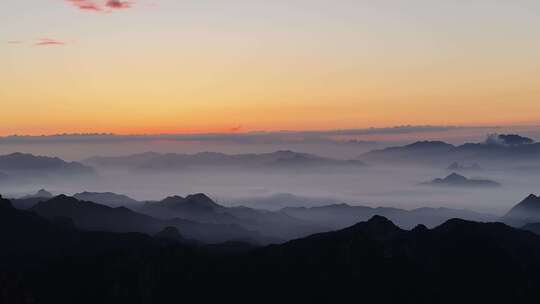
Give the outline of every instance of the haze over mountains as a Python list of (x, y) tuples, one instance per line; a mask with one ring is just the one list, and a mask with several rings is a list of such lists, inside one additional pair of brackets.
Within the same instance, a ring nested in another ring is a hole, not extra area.
[(95, 171), (90, 167), (77, 162), (67, 162), (59, 158), (55, 157), (36, 156), (31, 154), (19, 153), (4, 155), (0, 155), (0, 183), (12, 183), (19, 182), (26, 183), (43, 181), (49, 179), (64, 179), (68, 178), (73, 179), (94, 177)]
[(64, 217), (72, 219), (75, 225), (81, 229), (93, 231), (132, 232), (139, 232), (153, 235), (161, 231), (167, 227), (175, 227), (182, 231), (185, 237), (209, 243), (217, 243), (232, 240), (242, 240), (250, 242), (267, 241), (265, 237), (259, 235), (253, 231), (249, 231), (237, 225), (216, 224), (197, 222), (180, 218), (172, 218), (169, 220), (159, 220), (146, 215), (135, 212), (125, 207), (120, 207), (114, 208), (98, 204), (92, 202), (80, 201), (71, 197), (61, 195), (51, 199), (40, 202), (31, 208), (30, 210), (44, 217), (51, 219), (60, 217)]
[(304, 153), (299, 153), (291, 151), (276, 151), (278, 152), (259, 154), (243, 154), (231, 155), (220, 153), (207, 152), (194, 154), (162, 154), (149, 152), (147, 153), (116, 157), (94, 157), (84, 160), (83, 163), (96, 167), (113, 168), (120, 168), (132, 170), (152, 172), (187, 171), (206, 169), (211, 170), (258, 170), (262, 171), (273, 170), (285, 170), (290, 172), (294, 170), (324, 170), (339, 169), (346, 170), (366, 166), (363, 162), (356, 160), (341, 160), (326, 158)]
[[(75, 226), (81, 229), (97, 231), (156, 233), (167, 227), (176, 227), (184, 238), (210, 243), (241, 240), (248, 243), (261, 244), (272, 242), (281, 242), (319, 232), (343, 228), (362, 220), (366, 220), (375, 215), (383, 215), (395, 220), (397, 224), (408, 230), (418, 224), (422, 224), (432, 227), (454, 217), (479, 221), (488, 221), (495, 220), (497, 216), (464, 210), (441, 208), (423, 208), (409, 211), (396, 208), (374, 208), (341, 204), (307, 208), (303, 207), (289, 207), (276, 211), (261, 210), (242, 206), (236, 207), (226, 207), (218, 204), (204, 194), (195, 194), (185, 197), (175, 196), (166, 198), (160, 201), (139, 203), (128, 197), (123, 207), (110, 207), (102, 204), (77, 199), (77, 195), (70, 197), (62, 195), (51, 198), (33, 198), (34, 205), (29, 205), (28, 199), (13, 199), (13, 205), (20, 209), (27, 209), (49, 219), (61, 217), (71, 218)], [(113, 201), (110, 205), (117, 206), (120, 201)], [(111, 198), (123, 197), (106, 193)], [(95, 197), (103, 198), (103, 194)]]
[(493, 1), (395, 0), (318, 1), (96, 0), (0, 0), (0, 296), (0, 304), (254, 304), (355, 303), (378, 304), (527, 304), (540, 302), (540, 39), (540, 0)]
[(462, 175), (456, 173), (452, 173), (444, 178), (437, 178), (431, 181), (420, 184), (423, 185), (438, 187), (461, 187), (484, 188), (488, 188), (499, 187), (502, 185), (497, 182), (485, 179), (469, 178)]
[[(43, 187), (57, 194), (99, 193), (112, 192), (125, 194), (141, 202), (178, 194), (185, 195), (191, 193), (204, 192), (229, 206), (244, 205), (273, 210), (291, 206), (317, 206), (344, 203), (374, 207), (384, 206), (411, 209), (427, 206), (466, 209), (502, 215), (509, 208), (512, 201), (525, 193), (535, 192), (534, 176), (540, 172), (534, 170), (540, 162), (530, 158), (524, 158), (520, 149), (534, 149), (537, 144), (523, 136), (501, 135), (492, 135), (490, 140), (477, 144), (451, 145), (444, 143), (434, 145), (444, 147), (444, 153), (437, 149), (431, 154), (432, 143), (420, 142), (402, 147), (372, 151), (366, 155), (377, 155), (396, 150), (399, 155), (408, 154), (403, 160), (398, 157), (389, 161), (368, 160), (371, 156), (362, 155), (356, 160), (321, 157), (314, 154), (282, 150), (277, 152), (232, 154), (216, 153), (160, 153), (152, 152), (123, 156), (99, 156), (78, 162), (63, 161), (63, 166), (71, 164), (92, 170), (91, 174), (70, 175), (58, 170), (56, 174), (25, 171), (26, 179), (16, 178), (5, 171), (5, 178), (0, 178), (0, 191), (11, 197), (19, 197)], [(431, 190), (416, 186), (434, 178), (446, 176), (453, 172), (474, 180), (487, 180), (502, 184), (501, 190), (481, 191), (481, 187), (442, 187)], [(454, 150), (460, 150), (466, 146), (476, 147), (474, 152), (459, 158)], [(492, 150), (508, 159), (493, 160), (483, 157)], [(281, 194), (290, 196), (278, 198), (274, 197)], [(446, 170), (451, 164), (455, 170)], [(449, 145), (454, 147), (448, 152)]]
[[(517, 204), (520, 198), (537, 191), (536, 179), (513, 170), (514, 164), (534, 166), (536, 143), (524, 137), (509, 135), (493, 135), (484, 143), (455, 146), (444, 143), (418, 142), (407, 146), (374, 151), (352, 160), (332, 158), (285, 150), (267, 153), (147, 153), (113, 157), (101, 156), (75, 162), (26, 154), (8, 155), (2, 167), (9, 182), (0, 185), (1, 190), (10, 190), (9, 200), (0, 199), (0, 239), (8, 249), (0, 253), (0, 302), (25, 303), (31, 298), (40, 303), (168, 303), (179, 300), (213, 301), (230, 299), (230, 291), (243, 287), (233, 298), (239, 303), (252, 301), (264, 293), (263, 303), (287, 300), (333, 302), (346, 300), (361, 293), (362, 300), (384, 303), (400, 301), (449, 303), (463, 299), (524, 302), (534, 298), (539, 286), (537, 261), (540, 256), (540, 202), (533, 193)], [(502, 290), (496, 294), (485, 294), (494, 288)], [(431, 187), (418, 187), (427, 181)]]

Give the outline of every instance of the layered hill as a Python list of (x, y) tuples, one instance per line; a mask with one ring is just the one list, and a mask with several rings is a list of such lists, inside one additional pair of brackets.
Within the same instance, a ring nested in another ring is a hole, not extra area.
[(114, 192), (91, 192), (86, 191), (74, 194), (73, 197), (81, 201), (88, 201), (93, 202), (104, 205), (116, 207), (120, 207), (122, 206), (134, 208), (135, 207), (140, 207), (142, 203), (126, 195), (113, 193)]
[(17, 173), (18, 172), (49, 173), (62, 174), (69, 175), (90, 174), (94, 173), (91, 167), (89, 167), (77, 162), (68, 162), (56, 157), (36, 156), (31, 154), (19, 153), (14, 153), (6, 155), (0, 155), (0, 171)]
[(411, 230), (403, 230), (384, 217), (376, 216), (341, 230), (313, 235), (281, 244), (252, 249), (239, 243), (222, 244), (200, 248), (174, 241), (179, 235), (176, 229), (165, 229), (155, 238), (138, 234), (120, 234), (101, 232), (82, 232), (66, 224), (56, 224), (33, 213), (14, 209), (7, 202), (0, 200), (0, 241), (7, 246), (0, 253), (0, 300), (7, 303), (23, 302), (26, 297), (40, 303), (168, 303), (180, 301), (222, 301), (240, 303), (253, 303), (254, 298), (263, 303), (275, 303), (281, 300), (322, 303), (346, 302), (356, 298), (372, 303), (453, 303), (465, 301), (483, 303), (526, 303), (535, 301), (540, 283), (540, 236), (498, 223), (481, 223), (452, 219), (432, 229), (420, 225)]
[(92, 167), (84, 165), (78, 162), (68, 162), (56, 157), (36, 156), (36, 155), (21, 153), (11, 153), (13, 154), (0, 155), (0, 183), (6, 185), (17, 185), (23, 183), (29, 184), (34, 182), (42, 184), (54, 181), (62, 181), (78, 179), (86, 179), (95, 177), (96, 173)]
[(146, 214), (165, 219), (173, 217), (177, 217), (205, 223), (236, 225), (243, 227), (248, 230), (259, 231), (261, 234), (285, 240), (303, 236), (313, 233), (327, 230), (328, 228), (317, 223), (301, 220), (282, 213), (255, 209), (246, 207), (227, 207), (217, 204), (210, 198), (204, 194), (200, 193), (184, 197), (176, 196), (169, 197), (157, 202), (147, 202), (139, 211)]
[(61, 195), (48, 200), (40, 202), (30, 209), (30, 210), (46, 218), (66, 217), (72, 219), (77, 227), (84, 230), (118, 232), (138, 232), (151, 234), (155, 234), (167, 227), (175, 227), (187, 238), (195, 239), (203, 242), (214, 243), (230, 240), (242, 240), (254, 242), (268, 242), (268, 239), (255, 232), (247, 230), (237, 225), (229, 224), (218, 224), (202, 223), (185, 219), (177, 218), (173, 218), (166, 220), (159, 219), (133, 211), (125, 207), (119, 207), (115, 208), (91, 202), (77, 200), (76, 198)]
[(479, 213), (463, 209), (464, 210), (444, 208), (421, 208), (409, 210), (387, 207), (380, 207), (354, 206), (346, 204), (336, 204), (327, 206), (313, 207), (306, 207), (284, 208), (281, 212), (296, 218), (314, 222), (336, 229), (340, 229), (356, 223), (360, 221), (364, 221), (376, 215), (387, 217), (403, 229), (410, 229), (420, 224), (432, 227), (439, 225), (452, 218), (460, 218), (468, 220), (483, 222), (493, 221), (498, 218), (493, 215)]

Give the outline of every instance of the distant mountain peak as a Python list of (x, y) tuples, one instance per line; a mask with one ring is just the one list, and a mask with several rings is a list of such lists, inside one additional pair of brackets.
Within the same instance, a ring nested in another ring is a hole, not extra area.
[(51, 193), (44, 189), (40, 189), (40, 191), (39, 189), (35, 195), (38, 197), (53, 197), (52, 193)]
[(417, 233), (421, 233), (429, 231), (429, 230), (426, 225), (421, 224), (419, 224), (415, 226), (411, 231)]
[(442, 224), (434, 228), (434, 230), (441, 232), (449, 232), (460, 231), (468, 229), (471, 225), (475, 225), (478, 224), (477, 222), (469, 221), (462, 219), (457, 218), (453, 218), (448, 220)]
[(524, 199), (512, 208), (509, 211), (503, 218), (504, 222), (505, 222), (519, 226), (524, 224), (540, 222), (540, 197), (534, 194), (530, 194)]
[(539, 197), (534, 194), (531, 194), (525, 198), (524, 201), (534, 200), (538, 200)]
[(159, 202), (156, 204), (162, 206), (174, 209), (189, 209), (192, 211), (223, 208), (222, 206), (216, 203), (209, 197), (205, 194), (201, 193), (195, 193), (197, 194), (192, 194), (185, 197), (177, 196), (170, 196)]
[(423, 185), (438, 186), (464, 187), (498, 187), (502, 185), (494, 181), (489, 180), (485, 179), (470, 179), (464, 176), (454, 172), (444, 178), (437, 178), (429, 182), (423, 183)]
[(540, 209), (540, 197), (535, 195), (536, 194), (530, 194), (513, 208), (513, 209), (520, 208), (536, 208)]
[(418, 141), (408, 145), (407, 147), (414, 148), (438, 147), (442, 147), (446, 148), (448, 147), (452, 147), (454, 146), (443, 141), (429, 141), (425, 140), (427, 141)]
[(388, 225), (386, 224), (395, 225), (390, 220), (385, 217), (378, 215), (374, 215), (374, 216), (370, 218), (367, 222), (367, 223), (375, 225)]
[(365, 222), (361, 222), (349, 228), (344, 229), (363, 233), (372, 238), (378, 240), (383, 240), (392, 238), (398, 234), (404, 231), (387, 218), (379, 215), (375, 215)]
[(61, 195), (58, 195), (52, 198), (56, 200), (69, 201), (79, 201), (74, 198), (69, 196), (68, 196), (64, 194), (59, 194)]
[(448, 181), (465, 181), (468, 179), (465, 176), (458, 174), (454, 172), (444, 178), (443, 180)]
[(86, 191), (74, 194), (73, 197), (81, 201), (87, 201), (105, 205), (110, 206), (133, 206), (139, 204), (139, 202), (132, 198), (128, 196), (123, 194), (119, 194), (111, 192), (93, 192)]
[(489, 134), (485, 142), (487, 144), (495, 145), (512, 146), (519, 146), (533, 144), (534, 140), (530, 138), (518, 135), (519, 134)]

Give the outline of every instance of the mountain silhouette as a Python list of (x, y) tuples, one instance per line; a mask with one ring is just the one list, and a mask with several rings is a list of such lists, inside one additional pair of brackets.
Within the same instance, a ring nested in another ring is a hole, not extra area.
[(36, 193), (28, 195), (18, 198), (10, 198), (10, 200), (12, 204), (15, 208), (24, 210), (32, 208), (34, 206), (38, 203), (52, 198), (53, 196), (51, 193), (44, 189), (39, 189)]
[(73, 197), (81, 201), (88, 201), (104, 205), (117, 207), (124, 206), (128, 207), (133, 207), (140, 206), (142, 203), (136, 200), (125, 195), (113, 193), (114, 192), (89, 192), (85, 191), (83, 192), (74, 194)]
[[(400, 229), (385, 218), (375, 217), (367, 221), (338, 231), (318, 234), (281, 245), (268, 247), (258, 250), (252, 263), (259, 265), (251, 274), (262, 273), (268, 281), (279, 280), (279, 286), (287, 290), (271, 299), (275, 300), (286, 294), (290, 300), (332, 301), (342, 302), (360, 295), (363, 300), (380, 303), (455, 303), (465, 298), (469, 301), (501, 303), (508, 300), (520, 302), (535, 297), (535, 290), (540, 281), (536, 276), (540, 268), (535, 260), (540, 257), (540, 237), (499, 223), (479, 223), (456, 219), (450, 220), (430, 230), (421, 225), (410, 231)], [(501, 288), (501, 292), (494, 293), (492, 288)], [(309, 293), (301, 292), (310, 289)], [(287, 288), (290, 283), (293, 287)]]
[(25, 199), (40, 198), (45, 199), (52, 198), (53, 196), (53, 194), (48, 191), (44, 189), (41, 189), (36, 192), (36, 193), (28, 195), (21, 197), (21, 199)]
[(503, 135), (489, 135), (487, 141), (480, 143), (467, 143), (457, 146), (438, 141), (427, 141), (417, 142), (409, 145), (393, 147), (371, 151), (360, 156), (359, 159), (370, 163), (381, 163), (419, 164), (437, 166), (441, 163), (464, 162), (472, 163), (477, 162), (488, 163), (493, 166), (506, 167), (512, 164), (509, 162), (528, 161), (535, 161), (540, 159), (540, 143), (536, 143), (528, 138), (513, 134)]
[(117, 207), (115, 208), (87, 201), (80, 201), (75, 198), (63, 195), (61, 195), (49, 200), (41, 202), (34, 206), (30, 210), (46, 218), (64, 217), (71, 218), (77, 227), (84, 230), (97, 231), (122, 232), (136, 232), (147, 233), (153, 235), (159, 232), (166, 227), (171, 226), (176, 227), (186, 238), (195, 239), (204, 242), (214, 243), (230, 240), (248, 240), (265, 242), (267, 240), (256, 233), (242, 228), (236, 225), (229, 225), (202, 223), (178, 218), (174, 218), (166, 220), (157, 219), (147, 215), (136, 212), (125, 207)]
[(263, 235), (279, 239), (289, 239), (308, 235), (309, 234), (326, 230), (327, 227), (295, 218), (280, 212), (265, 211), (246, 207), (227, 207), (217, 204), (205, 194), (199, 193), (184, 197), (178, 196), (172, 196), (157, 202), (147, 202), (142, 208), (138, 209), (139, 212), (163, 219), (169, 219), (173, 217), (177, 217), (198, 222), (229, 225), (237, 225), (251, 231), (257, 231)]
[(191, 213), (201, 213), (210, 212), (222, 209), (223, 207), (217, 204), (211, 199), (203, 193), (196, 194), (192, 194), (185, 197), (176, 196), (168, 197), (161, 201), (152, 205), (164, 207), (172, 210), (176, 210), (180, 212)]
[(505, 222), (517, 226), (519, 226), (532, 223), (536, 223), (540, 222), (540, 197), (533, 194), (532, 193), (512, 208), (502, 219)]
[(54, 157), (36, 156), (31, 154), (19, 153), (14, 153), (6, 155), (0, 155), (0, 170), (7, 172), (33, 172), (52, 173), (69, 175), (82, 174), (92, 174), (94, 173), (93, 169), (77, 162), (67, 162), (59, 158)]
[(429, 182), (423, 183), (421, 185), (437, 186), (450, 187), (498, 187), (502, 186), (498, 183), (490, 180), (482, 179), (470, 179), (462, 175), (456, 173), (452, 173), (444, 178), (437, 178)]
[(421, 208), (409, 210), (387, 207), (381, 207), (353, 206), (346, 204), (335, 204), (326, 206), (312, 207), (307, 207), (283, 208), (281, 212), (296, 218), (315, 223), (334, 229), (341, 229), (347, 226), (352, 225), (360, 221), (365, 221), (374, 216), (380, 215), (390, 219), (399, 226), (405, 229), (411, 229), (417, 225), (422, 224), (431, 227), (437, 226), (450, 219), (457, 218), (483, 222), (496, 220), (497, 216), (474, 212), (467, 210), (463, 210), (444, 208)]
[(84, 232), (72, 227), (45, 219), (34, 213), (13, 208), (7, 200), (0, 199), (0, 243), (7, 244), (0, 253), (0, 281), (16, 283), (16, 289), (7, 284), (0, 284), (0, 300), (6, 303), (14, 303), (11, 296), (25, 294), (39, 303), (168, 303), (178, 301), (233, 301), (237, 303), (251, 303), (259, 297), (263, 303), (275, 303), (281, 300), (335, 303), (357, 298), (372, 303), (455, 303), (463, 300), (481, 303), (527, 303), (535, 300), (540, 283), (540, 236), (499, 223), (479, 223), (454, 218), (432, 229), (420, 225), (411, 230), (404, 230), (383, 216), (374, 216), (368, 220), (340, 230), (316, 234), (282, 244), (255, 248), (241, 242), (229, 242), (207, 246), (173, 241), (181, 234), (174, 228), (165, 228), (154, 238), (137, 233)]

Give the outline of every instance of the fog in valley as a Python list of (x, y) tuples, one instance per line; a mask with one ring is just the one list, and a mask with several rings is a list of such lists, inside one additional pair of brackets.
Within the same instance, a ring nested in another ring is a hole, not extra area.
[[(186, 195), (194, 193), (205, 193), (224, 206), (245, 206), (276, 211), (284, 207), (317, 206), (341, 203), (374, 207), (391, 207), (410, 209), (422, 207), (464, 209), (500, 216), (528, 194), (537, 192), (540, 163), (533, 158), (518, 158), (492, 161), (487, 158), (463, 163), (463, 167), (449, 168), (454, 160), (435, 161), (430, 163), (407, 161), (390, 163), (363, 157), (370, 151), (409, 144), (417, 140), (442, 140), (459, 145), (469, 139), (473, 142), (483, 142), (490, 131), (507, 131), (498, 129), (490, 130), (403, 130), (365, 131), (361, 134), (346, 134), (350, 139), (329, 140), (327, 134), (303, 135), (302, 139), (296, 134), (267, 134), (255, 136), (220, 136), (193, 138), (125, 138), (110, 136), (88, 136), (48, 138), (5, 138), (0, 141), (0, 154), (20, 152), (59, 157), (67, 161), (75, 161), (92, 168), (96, 173), (89, 176), (63, 178), (62, 176), (42, 178), (24, 178), (25, 182), (0, 182), (0, 192), (9, 197), (23, 196), (43, 188), (54, 194), (73, 194), (81, 192), (111, 192), (127, 195), (139, 201), (159, 200), (172, 195)], [(356, 160), (366, 165), (321, 165), (286, 163), (277, 168), (245, 167), (241, 161), (223, 166), (217, 161), (194, 168), (187, 167), (169, 168), (167, 163), (163, 167), (141, 168), (141, 163), (115, 164), (115, 160), (149, 151), (160, 153), (194, 154), (206, 151), (222, 152), (228, 155), (283, 152), (306, 153), (340, 161)], [(437, 178), (442, 178), (454, 172), (470, 178), (487, 179), (499, 183), (500, 187), (486, 188), (478, 187), (433, 187), (422, 184)], [(119, 158), (110, 160), (113, 164), (100, 165), (92, 162), (92, 157), (113, 157)], [(521, 133), (536, 135), (536, 129), (528, 128)], [(421, 159), (432, 157), (421, 152), (416, 156)], [(467, 168), (474, 165), (478, 168)]]

